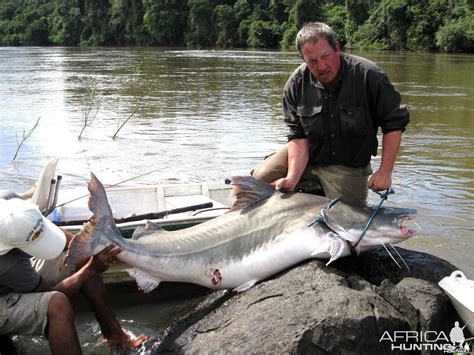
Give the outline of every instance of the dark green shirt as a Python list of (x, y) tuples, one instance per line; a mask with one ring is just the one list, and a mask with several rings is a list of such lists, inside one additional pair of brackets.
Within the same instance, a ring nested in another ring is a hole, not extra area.
[(372, 155), (376, 156), (378, 144), (377, 133), (379, 126), (383, 133), (399, 130), (403, 132), (409, 121), (409, 114), (406, 108), (400, 104), (400, 95), (391, 83), (385, 73), (374, 63), (366, 59), (352, 55), (341, 53), (341, 67), (338, 84), (333, 91), (326, 90), (314, 77), (305, 63), (301, 65), (292, 73), (285, 86), (283, 100), (283, 109), (284, 119), (290, 129), (287, 139), (308, 138), (310, 142), (310, 164), (327, 165), (338, 164), (353, 167), (363, 167), (369, 163)]

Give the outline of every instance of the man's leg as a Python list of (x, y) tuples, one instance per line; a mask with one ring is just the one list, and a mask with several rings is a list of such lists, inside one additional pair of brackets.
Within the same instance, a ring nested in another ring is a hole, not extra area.
[(81, 290), (81, 293), (87, 300), (94, 313), (99, 324), (104, 338), (108, 341), (129, 347), (136, 347), (142, 345), (140, 344), (148, 338), (142, 335), (136, 338), (132, 337), (128, 332), (123, 329), (114, 314), (112, 310), (108, 305), (106, 301), (107, 294), (105, 286), (100, 276), (96, 275), (85, 282)]
[[(251, 175), (256, 178), (265, 181), (269, 183), (287, 176), (288, 168), (288, 145), (286, 144), (274, 153), (263, 160), (256, 168), (251, 171)], [(321, 185), (317, 175), (312, 174), (312, 169), (308, 166), (305, 170), (294, 191), (301, 191), (318, 195), (324, 195)]]
[(0, 334), (19, 335), (44, 335), (48, 337), (51, 350), (54, 354), (80, 354), (81, 350), (75, 329), (73, 312), (68, 297), (59, 292), (54, 291), (50, 292), (20, 293), (11, 292), (5, 295), (0, 295), (0, 303), (2, 318), (0, 325)]
[(274, 153), (267, 157), (255, 168), (251, 171), (251, 175), (257, 179), (270, 183), (281, 178), (286, 177), (288, 169), (288, 146), (285, 144)]
[[(147, 338), (143, 335), (136, 338), (132, 338), (120, 325), (111, 309), (106, 302), (106, 290), (100, 275), (97, 275), (86, 281), (81, 288), (80, 292), (87, 300), (92, 309), (101, 328), (102, 333), (105, 339), (129, 347), (137, 347)], [(33, 258), (32, 263), (36, 270), (47, 280), (49, 284), (53, 285), (74, 273), (74, 267), (64, 266), (64, 255), (60, 255), (58, 258), (48, 261)], [(78, 270), (87, 260), (75, 266)]]
[(56, 293), (51, 299), (48, 305), (48, 317), (47, 334), (51, 350), (53, 354), (68, 354), (73, 355), (82, 353), (81, 350), (79, 340), (76, 332), (74, 320), (74, 314), (71, 305), (67, 296), (61, 293)]
[(373, 173), (370, 164), (362, 168), (353, 168), (340, 165), (316, 166), (311, 169), (313, 174), (318, 176), (326, 196), (330, 198), (340, 197), (341, 200), (349, 204), (358, 205), (364, 205), (367, 203), (368, 189), (367, 185), (369, 176)]

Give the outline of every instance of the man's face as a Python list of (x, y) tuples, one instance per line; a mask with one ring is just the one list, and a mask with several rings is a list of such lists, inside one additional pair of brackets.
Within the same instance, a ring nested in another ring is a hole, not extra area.
[(329, 44), (326, 38), (322, 37), (316, 42), (309, 42), (302, 47), (301, 53), (304, 60), (315, 77), (325, 88), (332, 89), (336, 85), (340, 66), (340, 47), (338, 41), (335, 49)]

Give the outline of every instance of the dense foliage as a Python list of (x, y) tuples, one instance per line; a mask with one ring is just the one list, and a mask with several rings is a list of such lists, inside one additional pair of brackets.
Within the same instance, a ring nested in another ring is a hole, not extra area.
[(292, 48), (297, 30), (307, 21), (323, 21), (334, 27), (343, 45), (355, 48), (401, 49), (408, 50), (462, 52), (474, 52), (474, 10), (473, 0), (0, 0), (0, 45), (107, 45), (208, 46), (229, 47), (272, 47)]

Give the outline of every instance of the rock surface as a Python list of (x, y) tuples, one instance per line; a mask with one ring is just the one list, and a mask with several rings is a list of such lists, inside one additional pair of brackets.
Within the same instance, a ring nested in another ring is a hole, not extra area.
[(411, 271), (399, 269), (384, 250), (374, 251), (357, 257), (353, 256), (341, 259), (326, 267), (323, 261), (313, 260), (301, 264), (257, 285), (253, 289), (241, 294), (222, 291), (213, 292), (193, 311), (168, 329), (156, 351), (179, 353), (227, 353), (370, 354), (396, 353), (388, 349), (389, 343), (380, 340), (384, 332), (409, 330), (418, 331), (444, 331), (447, 335), (457, 317), (448, 299), (437, 285), (438, 281), (456, 269), (453, 265), (432, 255), (398, 248)]

